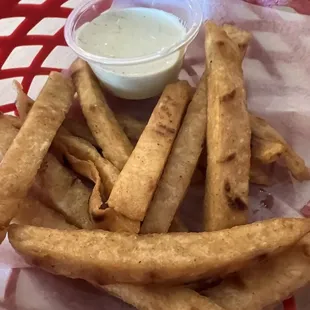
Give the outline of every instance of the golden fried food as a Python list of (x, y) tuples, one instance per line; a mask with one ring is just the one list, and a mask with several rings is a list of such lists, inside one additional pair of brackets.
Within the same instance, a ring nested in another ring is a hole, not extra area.
[(206, 95), (207, 74), (204, 74), (201, 80), (193, 99), (189, 105), (183, 121), (169, 156), (164, 170), (152, 201), (149, 207), (145, 218), (141, 228), (141, 233), (165, 233), (169, 231), (169, 228), (176, 212), (182, 201), (188, 189), (204, 144), (207, 119), (207, 93)]
[(248, 194), (251, 152), (250, 148), (251, 130), (246, 104), (246, 99), (242, 69), (242, 56), (237, 44), (229, 38), (222, 28), (211, 22), (206, 22), (206, 50), (208, 73), (208, 114), (206, 143), (208, 152), (207, 157), (207, 167), (205, 204), (205, 230), (210, 231), (223, 229), (248, 223)]
[(34, 99), (33, 101), (28, 95), (24, 93), (22, 86), (18, 81), (14, 80), (13, 82), (17, 93), (17, 96), (15, 104), (18, 111), (19, 117), (22, 122), (24, 122), (26, 118), (34, 103)]
[(251, 161), (250, 178), (250, 182), (253, 184), (268, 186), (272, 185), (273, 181), (272, 180), (272, 165), (268, 165), (264, 164), (259, 161), (252, 158)]
[(123, 215), (115, 211), (114, 209), (110, 208), (105, 209), (104, 205), (98, 212), (97, 210), (96, 216), (94, 219), (96, 223), (96, 227), (105, 230), (113, 232), (125, 232), (129, 233), (138, 234), (140, 230), (140, 221), (137, 221), (130, 219)]
[(282, 143), (280, 143), (272, 141), (268, 141), (260, 138), (254, 135), (252, 135), (251, 142), (251, 150), (252, 158), (264, 164), (268, 164), (276, 162), (284, 153), (286, 148)]
[(66, 115), (73, 100), (74, 90), (71, 80), (65, 78), (60, 73), (52, 72), (47, 82), (39, 95), (21, 129), (3, 158), (0, 167), (0, 182), (1, 186), (0, 193), (0, 230), (4, 231), (17, 212), (21, 200), (25, 198), (28, 191), (34, 182), (37, 173), (55, 135)]
[(15, 250), (29, 262), (50, 272), (66, 276), (70, 278), (81, 278), (101, 285), (105, 284), (120, 283), (145, 284), (157, 283), (174, 284), (181, 284), (211, 277), (222, 276), (239, 270), (263, 254), (267, 255), (282, 251), (296, 243), (310, 231), (310, 219), (274, 219), (215, 232), (159, 234), (141, 235), (107, 232), (99, 230), (88, 230), (64, 231), (28, 226), (11, 225), (9, 231), (9, 240)]
[(133, 152), (121, 173), (112, 191), (107, 203), (109, 207), (131, 219), (142, 221), (145, 215), (155, 191), (179, 128), (185, 110), (192, 96), (192, 89), (188, 82), (182, 81), (166, 86), (166, 87), (159, 101), (152, 114), (150, 119), (137, 144)]
[[(110, 162), (106, 159), (102, 157), (93, 145), (87, 141), (81, 138), (73, 136), (64, 128), (61, 128), (58, 132), (53, 142), (53, 146), (63, 155), (67, 158), (69, 162), (73, 167), (74, 171), (75, 164), (74, 166), (70, 159), (75, 158), (79, 160), (92, 162), (97, 170), (101, 179), (104, 194), (108, 198), (115, 183), (117, 179), (119, 174), (119, 170)], [(81, 173), (80, 170), (76, 172)], [(87, 174), (83, 176), (88, 177)]]
[(93, 146), (98, 147), (98, 145), (91, 132), (87, 125), (83, 123), (80, 121), (75, 120), (71, 118), (66, 118), (64, 121), (62, 126), (69, 132), (74, 136), (81, 138), (87, 141), (93, 145)]
[(253, 115), (250, 115), (250, 119), (251, 125), (252, 135), (262, 140), (266, 143), (281, 144), (285, 149), (283, 153), (283, 157), (287, 167), (291, 171), (292, 175), (296, 180), (301, 181), (310, 180), (310, 173), (309, 169), (305, 164), (304, 160), (297, 154), (278, 132), (263, 119)]
[(85, 61), (78, 59), (71, 66), (73, 80), (79, 97), (82, 110), (88, 125), (95, 139), (102, 150), (105, 158), (106, 158), (116, 167), (121, 170), (127, 161), (133, 149), (132, 145), (117, 121), (113, 113), (107, 104), (106, 100), (102, 91), (99, 83), (88, 65)]
[(63, 216), (54, 210), (45, 205), (32, 195), (28, 194), (26, 198), (21, 202), (21, 207), (17, 215), (13, 218), (12, 223), (28, 225), (43, 227), (59, 229), (77, 229), (76, 227), (68, 223)]
[(124, 114), (116, 114), (116, 118), (123, 129), (125, 133), (131, 141), (135, 144), (136, 144), (140, 137), (147, 124), (147, 122), (140, 121), (128, 115)]
[(297, 290), (310, 282), (310, 235), (307, 235), (298, 245), (275, 257), (266, 257), (259, 263), (241, 271), (226, 279), (219, 285), (204, 292), (204, 294), (227, 310), (260, 310), (279, 302), (290, 296)]
[[(52, 154), (48, 154), (45, 158), (38, 172), (33, 189), (37, 195), (51, 207), (63, 214), (67, 221), (78, 227), (88, 229), (93, 228), (94, 226), (88, 213), (88, 203), (91, 194), (91, 190), (85, 186), (82, 182), (58, 161)], [(7, 151), (19, 131), (12, 125), (11, 120), (0, 114), (0, 149), (1, 159)]]
[(252, 38), (252, 34), (249, 32), (245, 30), (239, 28), (233, 25), (228, 24), (224, 24), (222, 27), (223, 29), (231, 40), (235, 42), (238, 46), (241, 53), (242, 59), (245, 55), (248, 47), (249, 42)]

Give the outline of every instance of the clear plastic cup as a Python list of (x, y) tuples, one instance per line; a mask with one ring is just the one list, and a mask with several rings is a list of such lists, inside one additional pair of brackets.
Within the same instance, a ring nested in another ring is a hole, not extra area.
[[(76, 53), (81, 58), (88, 62), (91, 67), (98, 78), (104, 85), (108, 89), (118, 97), (129, 99), (144, 99), (159, 95), (167, 84), (176, 80), (181, 69), (185, 52), (188, 46), (197, 35), (202, 22), (202, 12), (199, 0), (115, 0), (110, 9), (117, 9), (139, 7), (143, 7), (159, 9), (175, 15), (186, 29), (186, 35), (178, 42), (164, 49), (143, 57), (127, 58), (114, 58), (104, 57), (92, 54), (82, 49), (77, 43), (77, 32), (80, 27), (86, 23), (91, 21), (105, 11), (111, 5), (111, 0), (88, 0), (74, 9), (68, 18), (65, 27), (65, 36), (67, 43)], [(156, 69), (150, 72), (142, 70), (145, 64), (152, 64)], [(121, 67), (125, 70), (115, 70), (116, 67)], [(144, 73), (137, 73), (138, 66), (141, 66), (139, 71)], [(163, 62), (171, 64), (162, 66)], [(172, 57), (176, 61), (171, 61)]]

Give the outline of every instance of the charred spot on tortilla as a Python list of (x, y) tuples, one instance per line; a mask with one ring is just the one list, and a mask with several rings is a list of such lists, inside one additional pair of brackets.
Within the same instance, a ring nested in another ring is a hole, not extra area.
[(248, 205), (239, 197), (236, 197), (234, 200), (234, 207), (239, 210), (241, 211), (246, 210), (248, 209)]
[(236, 94), (236, 89), (233, 89), (232, 91), (226, 94), (222, 97), (222, 102), (225, 102), (223, 103), (233, 100)]
[(226, 185), (225, 183), (226, 199), (227, 197), (228, 206), (232, 209), (242, 211), (244, 211), (248, 209), (248, 205), (239, 197), (233, 197), (233, 194), (229, 191), (231, 190), (230, 185), (228, 182)]
[(235, 153), (237, 152), (232, 152), (234, 153), (231, 153), (225, 157), (218, 160), (218, 163), (226, 163), (234, 160), (235, 159), (237, 154)]
[(163, 107), (162, 105), (162, 109), (168, 117), (171, 117), (172, 115), (171, 111), (169, 109), (165, 104)]
[(230, 192), (231, 191), (231, 187), (229, 181), (226, 180), (224, 186), (225, 192)]
[(174, 132), (176, 132), (174, 128), (167, 126), (163, 124), (159, 123), (159, 126), (158, 126), (161, 130), (155, 132), (157, 132), (163, 135), (172, 135), (176, 133)]

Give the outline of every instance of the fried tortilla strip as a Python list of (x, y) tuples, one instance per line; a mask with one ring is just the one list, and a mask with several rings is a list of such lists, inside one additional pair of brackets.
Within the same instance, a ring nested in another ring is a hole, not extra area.
[[(68, 118), (67, 117), (64, 121), (62, 126), (66, 128), (72, 135), (82, 138), (90, 143), (95, 146), (98, 146), (95, 140), (86, 124), (85, 125), (75, 120)], [(28, 95), (24, 93), (23, 89), (20, 83), (14, 80), (15, 89), (16, 87), (17, 93), (16, 105), (19, 115), (19, 117), (23, 123), (24, 119), (25, 120), (34, 102)], [(21, 127), (16, 127), (19, 128)]]
[(185, 80), (166, 86), (166, 87), (160, 99), (151, 116), (149, 121), (127, 163), (121, 172), (108, 200), (108, 205), (120, 213), (131, 219), (142, 221), (144, 218), (149, 205), (156, 189), (157, 184), (162, 173), (173, 143), (176, 136), (185, 110), (192, 96), (192, 88)]
[(0, 161), (1, 161), (15, 138), (18, 132), (18, 130), (12, 125), (11, 120), (7, 118), (7, 115), (4, 115), (0, 113)]
[(301, 181), (310, 180), (310, 175), (309, 168), (305, 164), (304, 160), (295, 152), (278, 132), (263, 119), (253, 115), (250, 115), (250, 119), (251, 125), (252, 135), (264, 141), (268, 144), (272, 143), (281, 144), (285, 149), (283, 153), (283, 157), (285, 161), (287, 167), (290, 171), (296, 180)]
[(26, 118), (34, 103), (34, 99), (33, 101), (28, 95), (24, 93), (22, 85), (17, 81), (15, 79), (13, 82), (17, 92), (16, 105), (17, 111), (18, 109), (19, 118), (20, 118), (22, 122), (24, 122)]
[(89, 201), (89, 207), (90, 215), (94, 218), (100, 216), (101, 208), (104, 204), (105, 198), (104, 198), (102, 182), (98, 171), (96, 167), (93, 162), (79, 159), (71, 155), (67, 155), (67, 157), (74, 170), (76, 172), (94, 182), (94, 186)]
[(250, 178), (250, 182), (253, 184), (268, 186), (272, 185), (272, 165), (266, 165), (252, 158), (251, 161)]
[(106, 291), (140, 310), (213, 310), (225, 310), (214, 303), (207, 298), (200, 295), (192, 290), (180, 287), (171, 288), (161, 287), (148, 287), (136, 286), (128, 284), (112, 284), (101, 287)]
[(118, 121), (120, 125), (129, 139), (136, 144), (140, 137), (147, 124), (146, 122), (140, 121), (128, 115), (122, 114), (116, 114), (116, 118)]
[(109, 197), (111, 191), (119, 174), (119, 170), (115, 167), (107, 160), (101, 157), (95, 148), (88, 142), (80, 138), (72, 136), (66, 132), (63, 128), (61, 128), (54, 139), (53, 145), (64, 154), (74, 170), (76, 172), (93, 181), (95, 185), (92, 192), (89, 202), (89, 206), (90, 214), (95, 223), (97, 228), (99, 228), (111, 231), (124, 232), (138, 233), (140, 229), (140, 221), (134, 221), (113, 210), (106, 210), (105, 205), (105, 197)]
[(80, 228), (89, 229), (94, 228), (94, 225), (89, 215), (89, 201), (91, 194), (91, 190), (85, 186), (79, 178), (61, 164), (59, 162), (52, 154), (48, 154), (42, 166), (41, 167), (36, 179), (36, 185), (45, 190), (52, 203), (52, 207), (56, 209), (59, 212), (63, 214), (67, 221)]
[(82, 110), (88, 125), (94, 137), (101, 148), (105, 157), (120, 170), (123, 168), (129, 157), (133, 149), (132, 145), (117, 121), (113, 113), (107, 104), (103, 93), (99, 83), (86, 62), (78, 58), (71, 66), (73, 80), (78, 93)]
[(207, 96), (206, 94), (207, 74), (204, 74), (201, 80), (193, 99), (189, 105), (183, 121), (174, 143), (154, 196), (152, 201), (149, 207), (145, 218), (141, 228), (141, 233), (164, 233), (168, 232), (172, 221), (177, 210), (183, 200), (189, 186), (192, 178), (205, 141), (205, 137), (207, 118)]
[(99, 210), (102, 212), (98, 212), (98, 216), (94, 219), (96, 222), (96, 227), (105, 230), (115, 232), (126, 232), (136, 234), (138, 234), (140, 230), (140, 221), (135, 221), (128, 218), (117, 212), (114, 209), (110, 208), (104, 210), (104, 207), (103, 210)]
[[(62, 154), (66, 157), (71, 165), (75, 168), (76, 166), (71, 161), (71, 159), (76, 158), (76, 159), (88, 162), (91, 161), (94, 165), (100, 176), (103, 187), (104, 194), (108, 198), (115, 183), (119, 175), (119, 170), (110, 162), (102, 157), (93, 145), (79, 137), (72, 136), (65, 128), (61, 128), (58, 132), (53, 142), (53, 146)], [(86, 177), (89, 177), (83, 174), (79, 171), (76, 171)], [(90, 180), (94, 181), (93, 179)]]
[(259, 264), (253, 266), (239, 272), (232, 277), (225, 280), (219, 285), (204, 292), (204, 294), (227, 310), (249, 310), (261, 310), (268, 306), (282, 301), (290, 296), (298, 289), (303, 287), (310, 282), (310, 237), (308, 234), (298, 245), (275, 257), (268, 258), (264, 260)]
[(19, 129), (21, 128), (22, 124), (21, 120), (17, 117), (12, 115), (6, 114), (2, 114), (0, 111), (0, 118), (2, 119), (6, 119), (14, 128)]
[[(108, 197), (119, 174), (118, 169), (112, 165), (109, 161), (101, 157), (101, 156), (92, 144), (83, 139), (72, 135), (62, 126), (61, 126), (57, 133), (53, 142), (53, 146), (63, 155), (65, 155), (75, 170), (77, 172), (87, 178), (89, 178), (96, 184), (91, 197), (91, 202), (96, 202), (99, 203), (98, 186), (104, 190), (104, 194)], [(24, 120), (30, 110), (32, 105), (26, 103), (32, 101), (23, 91), (20, 85), (15, 84), (18, 89), (18, 96), (16, 102), (18, 108), (19, 114), (23, 116), (22, 120)], [(89, 177), (95, 175), (94, 169), (98, 170), (101, 179)], [(84, 164), (75, 163), (80, 160), (87, 163)], [(102, 181), (102, 185), (96, 183), (98, 181)], [(96, 209), (93, 203), (91, 209)], [(85, 169), (85, 164), (90, 169)], [(96, 166), (92, 168), (92, 162)], [(82, 166), (82, 170), (78, 168)], [(102, 202), (98, 205), (101, 206)]]
[[(88, 211), (88, 203), (91, 192), (81, 181), (66, 168), (58, 162), (58, 161), (52, 154), (48, 154), (45, 158), (40, 168), (34, 185), (32, 189), (37, 195), (51, 207), (63, 214), (67, 221), (78, 227), (86, 229), (94, 228), (94, 225), (91, 220)], [(11, 121), (1, 115), (0, 116), (0, 149), (1, 159), (7, 151), (16, 136), (19, 130), (12, 126)]]
[(99, 172), (93, 162), (89, 161), (81, 160), (71, 155), (67, 155), (68, 160), (76, 172), (93, 181), (95, 185), (94, 186), (89, 201), (89, 210), (91, 217), (95, 223), (94, 227), (110, 231), (121, 232), (139, 233), (140, 227), (140, 222), (131, 220), (112, 209), (105, 210), (105, 200), (104, 191), (101, 178)]
[(92, 135), (92, 134), (87, 125), (75, 120), (70, 118), (66, 118), (63, 123), (63, 127), (67, 130), (74, 136), (81, 138), (87, 141), (93, 145), (93, 146), (98, 147), (98, 144)]
[(245, 55), (248, 47), (249, 42), (252, 38), (252, 34), (249, 32), (239, 28), (233, 25), (225, 24), (222, 27), (223, 29), (231, 40), (235, 42), (238, 46), (240, 51), (241, 51), (241, 56), (243, 59)]
[(276, 162), (284, 153), (286, 148), (283, 144), (272, 141), (267, 141), (257, 137), (254, 135), (252, 135), (251, 142), (251, 150), (252, 158), (253, 158), (259, 161), (264, 164), (268, 164)]
[(205, 205), (205, 230), (210, 231), (218, 230), (244, 224), (248, 222), (248, 195), (250, 164), (250, 141), (251, 135), (249, 118), (246, 105), (246, 99), (242, 69), (242, 56), (236, 43), (231, 40), (222, 29), (211, 22), (206, 22), (206, 29), (207, 33), (206, 40), (206, 54), (208, 61), (208, 99), (207, 146), (208, 151), (207, 160), (207, 167)]
[(35, 103), (21, 129), (3, 158), (0, 167), (0, 182), (1, 186), (0, 195), (0, 230), (4, 231), (18, 210), (20, 201), (25, 197), (28, 191), (34, 182), (35, 177), (55, 135), (66, 115), (72, 102), (74, 90), (71, 80), (64, 78), (62, 74), (53, 71)]
[(60, 214), (54, 210), (50, 208), (31, 195), (27, 194), (29, 195), (21, 202), (21, 206), (20, 210), (17, 215), (12, 221), (13, 223), (20, 224), (30, 225), (49, 228), (62, 229), (77, 229), (76, 227), (67, 223), (64, 217)]
[[(42, 200), (47, 200), (52, 207), (64, 215), (67, 220), (78, 227), (86, 229), (98, 228), (112, 231), (138, 233), (140, 229), (140, 222), (131, 220), (111, 209), (104, 211), (97, 208), (102, 206), (97, 196), (91, 197), (91, 190), (87, 187), (75, 176), (67, 169), (59, 163), (53, 155), (49, 154), (46, 160), (45, 167), (41, 169), (36, 179), (37, 188), (36, 193), (41, 196)], [(11, 120), (4, 115), (0, 114), (0, 159), (7, 150), (17, 134), (18, 130), (11, 125)], [(94, 224), (88, 214), (89, 208), (89, 202), (91, 200), (91, 210), (95, 211)], [(71, 155), (68, 155), (70, 163), (74, 165), (76, 158), (70, 158)], [(47, 198), (40, 192), (43, 188), (47, 193)], [(83, 175), (82, 171), (75, 167), (76, 171)]]
[(216, 232), (159, 234), (142, 235), (107, 232), (99, 230), (91, 230), (63, 231), (27, 226), (10, 226), (9, 239), (13, 247), (29, 262), (50, 272), (66, 276), (70, 278), (81, 278), (99, 285), (117, 283), (148, 284), (155, 283), (162, 283), (175, 285), (227, 274), (237, 271), (262, 255), (276, 253), (285, 249), (298, 241), (310, 231), (310, 219), (287, 219), (283, 218), (254, 223)]

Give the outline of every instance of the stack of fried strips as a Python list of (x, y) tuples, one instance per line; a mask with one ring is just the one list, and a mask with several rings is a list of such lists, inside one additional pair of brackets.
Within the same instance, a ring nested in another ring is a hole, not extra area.
[[(275, 219), (248, 224), (249, 184), (272, 185), (271, 167), (280, 160), (298, 181), (310, 180), (309, 171), (304, 162), (292, 149), (277, 131), (264, 120), (251, 114), (247, 109), (242, 63), (251, 35), (247, 32), (230, 25), (219, 26), (209, 20), (205, 25), (206, 31), (205, 51), (207, 60), (205, 71), (196, 90), (183, 80), (166, 86), (147, 123), (136, 120), (127, 115), (113, 113), (96, 78), (87, 63), (79, 59), (71, 65), (71, 78), (53, 71), (35, 102), (25, 94), (20, 84), (16, 81), (18, 117), (0, 114), (0, 217), (1, 241), (8, 234), (9, 240), (17, 252), (28, 262), (52, 273), (85, 280), (141, 310), (241, 309), (260, 309), (281, 301), (310, 281), (310, 221), (306, 219)], [(190, 233), (179, 217), (178, 210), (198, 169), (205, 169), (204, 232)], [(85, 120), (79, 122), (67, 116), (76, 91)]]

